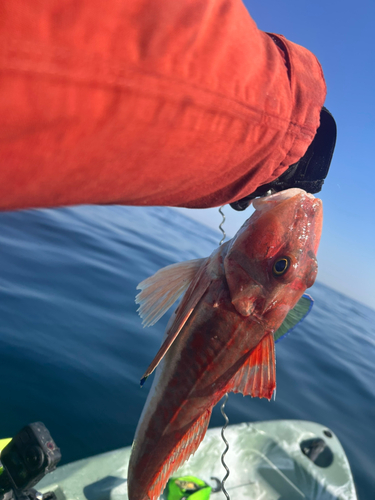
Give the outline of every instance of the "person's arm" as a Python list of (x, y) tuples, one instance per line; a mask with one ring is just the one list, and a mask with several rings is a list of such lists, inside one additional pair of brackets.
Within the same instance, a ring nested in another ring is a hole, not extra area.
[(217, 206), (237, 200), (276, 178), (303, 155), (315, 135), (326, 90), (321, 68), (313, 53), (279, 36), (269, 35), (259, 30), (240, 0), (33, 0), (13, 0), (3, 4), (0, 28), (0, 210), (83, 204), (163, 205), (193, 207)]

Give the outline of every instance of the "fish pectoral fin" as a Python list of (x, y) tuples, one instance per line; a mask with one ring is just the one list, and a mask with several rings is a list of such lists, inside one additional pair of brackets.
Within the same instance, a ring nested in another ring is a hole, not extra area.
[(241, 368), (237, 372), (229, 383), (228, 392), (242, 393), (244, 396), (249, 395), (253, 397), (266, 398), (270, 400), (276, 385), (276, 373), (275, 350), (273, 334), (267, 334), (258, 345), (251, 353), (249, 357)]
[[(185, 294), (176, 312), (175, 319), (166, 332), (166, 337), (162, 345), (141, 379), (141, 388), (146, 381), (146, 380), (156, 368), (167, 352), (175, 340), (189, 318), (194, 309), (210, 285), (212, 280), (206, 269), (204, 264), (199, 270), (189, 288)], [(208, 261), (208, 259), (201, 259)]]
[[(178, 336), (184, 326), (189, 318), (192, 312), (212, 282), (211, 276), (207, 273), (206, 267), (204, 264), (199, 270), (194, 280), (185, 294), (176, 312), (174, 320), (167, 330), (165, 339), (157, 354), (143, 376), (140, 383), (142, 387), (147, 378), (152, 374)], [(208, 261), (208, 259), (201, 259)]]
[(276, 343), (282, 339), (290, 333), (299, 323), (303, 321), (310, 312), (313, 306), (314, 301), (310, 295), (304, 294), (297, 303), (294, 308), (289, 311), (282, 324), (274, 334), (274, 339)]
[(152, 276), (139, 283), (137, 287), (141, 291), (136, 297), (136, 303), (139, 304), (138, 313), (143, 320), (142, 323), (144, 327), (154, 325), (189, 286), (196, 276), (203, 263), (208, 259), (196, 259), (170, 265), (163, 268), (158, 271)]
[(164, 463), (158, 475), (153, 480), (152, 485), (147, 493), (149, 498), (152, 500), (156, 500), (162, 492), (170, 476), (194, 453), (205, 436), (211, 415), (212, 409), (207, 409), (191, 426), (189, 429), (177, 443)]

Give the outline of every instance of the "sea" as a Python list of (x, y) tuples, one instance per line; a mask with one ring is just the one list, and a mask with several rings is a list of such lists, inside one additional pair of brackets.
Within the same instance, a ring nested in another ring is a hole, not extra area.
[[(62, 464), (131, 444), (137, 423), (151, 384), (150, 380), (140, 389), (140, 378), (159, 348), (168, 317), (163, 317), (154, 327), (142, 328), (134, 299), (138, 283), (164, 266), (184, 260), (208, 256), (220, 242), (220, 233), (201, 224), (170, 208), (158, 207), (83, 206), (63, 209), (19, 211), (0, 214), (0, 434), (0, 438), (13, 436), (27, 423), (43, 421), (62, 452)], [(300, 419), (318, 422), (331, 429), (339, 438), (350, 462), (360, 500), (375, 500), (375, 311), (323, 285), (318, 281), (309, 291), (315, 301), (312, 312), (291, 334), (277, 345), (277, 393), (275, 402), (231, 394), (226, 409), (230, 423), (278, 419)], [(223, 417), (215, 407), (210, 426), (223, 426)]]

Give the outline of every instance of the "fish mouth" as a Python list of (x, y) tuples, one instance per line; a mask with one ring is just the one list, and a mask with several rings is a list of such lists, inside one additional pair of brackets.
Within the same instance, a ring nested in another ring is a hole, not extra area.
[(300, 207), (310, 219), (309, 225), (311, 226), (310, 233), (314, 235), (313, 240), (313, 249), (316, 255), (318, 248), (322, 230), (323, 218), (323, 210), (322, 201), (311, 194), (299, 188), (291, 188), (284, 191), (282, 191), (266, 196), (254, 200), (253, 204), (255, 211), (253, 215), (256, 219), (262, 218), (265, 213), (270, 212), (275, 208), (275, 215), (278, 214), (282, 219), (280, 211), (278, 211), (279, 205), (286, 206), (294, 204), (295, 208)]
[(312, 200), (316, 200), (315, 196), (299, 188), (291, 188), (286, 190), (255, 199), (253, 202), (254, 209), (260, 213), (264, 213), (270, 210), (280, 203), (296, 196), (301, 196), (306, 197)]

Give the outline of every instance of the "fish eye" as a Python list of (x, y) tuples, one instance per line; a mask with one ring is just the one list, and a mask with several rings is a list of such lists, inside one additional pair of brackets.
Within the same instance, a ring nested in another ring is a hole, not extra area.
[(290, 261), (288, 257), (282, 257), (278, 259), (277, 259), (273, 266), (272, 271), (274, 275), (274, 276), (278, 277), (284, 274), (288, 269), (290, 265)]

